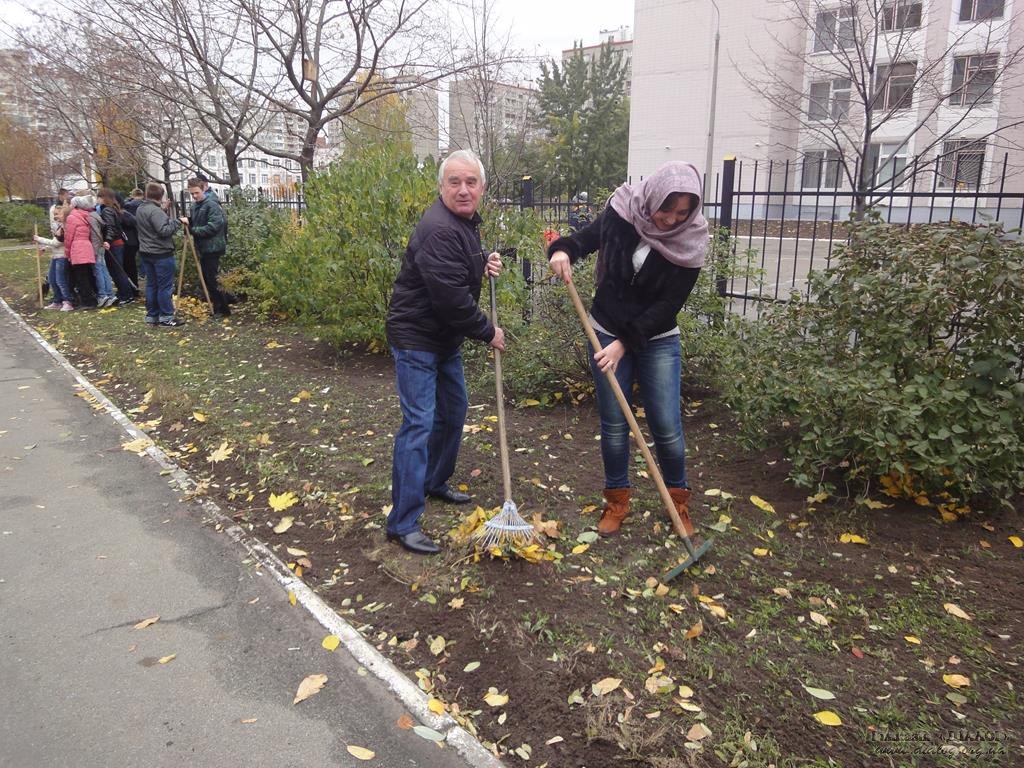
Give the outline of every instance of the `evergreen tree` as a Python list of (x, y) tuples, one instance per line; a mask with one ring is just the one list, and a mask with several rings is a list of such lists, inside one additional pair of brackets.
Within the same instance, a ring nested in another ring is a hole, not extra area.
[(603, 45), (598, 56), (588, 62), (579, 46), (575, 46), (573, 55), (560, 66), (557, 62), (543, 63), (539, 98), (540, 117), (551, 138), (547, 148), (548, 175), (555, 191), (573, 194), (581, 190), (615, 187), (625, 180), (628, 151), (629, 105), (625, 92), (627, 70), (625, 58), (615, 51), (611, 43)]

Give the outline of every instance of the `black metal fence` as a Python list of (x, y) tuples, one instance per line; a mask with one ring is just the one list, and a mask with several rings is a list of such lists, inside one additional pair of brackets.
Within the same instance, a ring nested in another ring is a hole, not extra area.
[[(950, 221), (970, 222), (998, 221), (1010, 232), (1024, 228), (1024, 193), (1006, 191), (1008, 172), (1008, 154), (1004, 156), (996, 174), (983, 186), (979, 172), (974, 186), (966, 189), (964, 183), (950, 185), (938, 159), (926, 162), (915, 161), (894, 175), (887, 186), (881, 186), (865, 196), (855, 191), (822, 187), (831, 174), (819, 165), (809, 173), (805, 162), (725, 160), (721, 173), (716, 175), (712, 199), (705, 204), (705, 213), (714, 226), (729, 229), (733, 253), (747, 253), (748, 265), (759, 273), (757, 281), (746, 275), (720, 283), (721, 292), (739, 305), (732, 308), (745, 314), (758, 302), (787, 300), (792, 291), (805, 292), (810, 270), (828, 267), (836, 244), (847, 240), (845, 222), (860, 197), (889, 223), (904, 225)], [(959, 178), (958, 168), (951, 177)], [(816, 182), (808, 186), (808, 178)]]

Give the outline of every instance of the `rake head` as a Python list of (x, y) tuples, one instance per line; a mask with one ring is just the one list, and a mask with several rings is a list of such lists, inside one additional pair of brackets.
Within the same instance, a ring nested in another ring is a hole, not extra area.
[(500, 512), (485, 522), (483, 528), (479, 529), (475, 535), (477, 542), (485, 549), (525, 546), (535, 539), (536, 533), (533, 525), (521, 517), (514, 502), (506, 499)]

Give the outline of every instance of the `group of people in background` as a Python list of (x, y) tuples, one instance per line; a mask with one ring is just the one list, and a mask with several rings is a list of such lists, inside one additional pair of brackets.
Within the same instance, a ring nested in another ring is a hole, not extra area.
[(35, 236), (36, 243), (52, 249), (47, 281), (52, 291), (52, 301), (43, 308), (62, 311), (130, 305), (140, 296), (140, 273), (144, 279), (145, 323), (176, 328), (185, 322), (175, 312), (173, 299), (174, 277), (176, 272), (174, 234), (185, 225), (195, 242), (215, 318), (231, 314), (226, 296), (218, 285), (219, 265), (227, 244), (227, 220), (216, 194), (202, 176), (187, 181), (193, 203), (190, 216), (173, 217), (170, 202), (162, 185), (151, 181), (144, 189), (133, 189), (127, 200), (110, 188), (101, 188), (95, 195), (59, 189), (57, 201), (49, 210), (50, 237)]

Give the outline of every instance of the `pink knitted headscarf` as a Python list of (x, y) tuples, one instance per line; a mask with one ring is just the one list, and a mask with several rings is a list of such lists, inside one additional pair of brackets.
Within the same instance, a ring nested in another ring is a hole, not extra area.
[[(683, 267), (703, 267), (708, 247), (708, 224), (701, 212), (702, 198), (700, 175), (693, 164), (675, 161), (663, 164), (653, 175), (635, 185), (623, 184), (616, 189), (610, 199), (610, 205), (625, 220), (632, 224), (643, 241), (659, 252), (671, 263)], [(661, 231), (655, 225), (651, 217), (661, 206), (669, 195), (675, 192), (687, 193), (696, 196), (697, 205), (686, 221), (667, 231)]]

